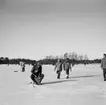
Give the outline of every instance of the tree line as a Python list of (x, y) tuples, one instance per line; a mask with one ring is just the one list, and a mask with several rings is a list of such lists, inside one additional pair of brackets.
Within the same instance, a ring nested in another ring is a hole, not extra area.
[[(94, 64), (101, 63), (101, 59), (87, 60), (79, 60), (73, 59), (69, 59), (69, 61), (73, 64), (71, 65), (82, 64), (86, 65), (89, 64)], [(43, 59), (38, 61), (41, 62), (39, 63), (46, 65), (55, 65), (58, 59)], [(66, 60), (65, 59), (61, 59), (62, 63)]]
[(69, 58), (71, 63), (74, 65), (77, 64), (85, 64), (86, 66), (86, 64), (101, 63), (101, 59), (97, 59), (89, 60), (88, 56), (86, 54), (84, 55), (79, 54), (79, 56), (77, 53), (73, 52), (71, 53), (64, 53), (63, 55), (53, 56), (52, 55), (44, 57), (44, 58), (37, 61), (38, 60), (34, 60), (22, 58), (16, 58), (10, 59), (7, 57), (0, 57), (0, 64), (9, 64), (7, 65), (12, 64), (19, 64), (20, 61), (25, 63), (26, 64), (30, 64), (28, 65), (35, 63), (36, 62), (40, 62), (41, 64), (48, 65), (48, 64), (51, 65), (55, 65), (55, 64), (57, 61), (57, 59), (61, 59), (62, 62), (64, 62), (64, 59)]
[(78, 54), (74, 52), (70, 53), (72, 52), (66, 53), (68, 52), (64, 53), (63, 55), (55, 56), (49, 55), (51, 56), (47, 56), (43, 59), (39, 60), (42, 64), (50, 64), (54, 65), (56, 63), (57, 59), (61, 59), (62, 62), (64, 62), (64, 59), (69, 58), (71, 63), (74, 65), (77, 64), (86, 64), (84, 65), (88, 64), (99, 63), (101, 63), (101, 59), (88, 60), (90, 59), (88, 58), (87, 54), (83, 55), (82, 54)]
[(20, 62), (24, 62), (26, 64), (30, 64), (28, 65), (33, 64), (37, 61), (35, 60), (28, 59), (22, 58), (16, 58), (10, 59), (7, 57), (0, 57), (0, 64), (9, 64), (7, 65), (12, 64), (16, 64), (16, 65), (20, 63)]

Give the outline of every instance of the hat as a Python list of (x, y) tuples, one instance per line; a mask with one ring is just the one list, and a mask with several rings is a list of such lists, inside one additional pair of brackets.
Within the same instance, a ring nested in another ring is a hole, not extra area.
[(102, 54), (105, 56), (106, 58), (106, 54)]

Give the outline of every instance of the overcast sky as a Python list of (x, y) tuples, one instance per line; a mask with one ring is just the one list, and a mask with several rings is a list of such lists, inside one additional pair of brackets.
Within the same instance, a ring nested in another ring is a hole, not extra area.
[(90, 59), (99, 58), (101, 58), (103, 53), (106, 53), (106, 1), (104, 0), (0, 0), (0, 56), (4, 56), (11, 58), (18, 58), (18, 57), (34, 59), (40, 59), (47, 55), (60, 55), (66, 52), (75, 52), (79, 54), (87, 54)]

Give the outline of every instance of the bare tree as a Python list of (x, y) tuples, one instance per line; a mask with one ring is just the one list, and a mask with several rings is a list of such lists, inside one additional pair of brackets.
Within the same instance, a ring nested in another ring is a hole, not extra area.
[(71, 54), (72, 59), (76, 59), (77, 60), (78, 59), (78, 55), (74, 52), (72, 52), (72, 56)]
[(72, 60), (72, 54), (70, 52), (68, 56), (70, 60), (71, 58)]
[(83, 55), (79, 55), (78, 58), (78, 60), (83, 60)]
[(64, 59), (66, 59), (68, 57), (68, 53), (65, 53), (64, 55)]
[(84, 60), (89, 60), (87, 55), (85, 53), (84, 58)]

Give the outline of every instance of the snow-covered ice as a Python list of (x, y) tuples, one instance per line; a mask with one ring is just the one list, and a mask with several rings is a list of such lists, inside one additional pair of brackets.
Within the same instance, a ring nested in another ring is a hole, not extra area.
[[(99, 64), (94, 64), (92, 65), (85, 65), (87, 66), (81, 65), (76, 65), (73, 67), (69, 80), (65, 79), (66, 76), (64, 71), (62, 72), (61, 79), (56, 79), (56, 74), (53, 69), (54, 69), (54, 66), (43, 66), (43, 72), (45, 76), (43, 82), (42, 80), (43, 85), (39, 86), (35, 86), (35, 88), (30, 84), (31, 80), (30, 79), (30, 74), (31, 66), (26, 65), (26, 72), (22, 72), (20, 71), (20, 67), (17, 65), (9, 65), (11, 66), (4, 65), (0, 65), (0, 105), (96, 105), (106, 105), (106, 82), (104, 81), (103, 80), (102, 73), (102, 69), (101, 69)], [(16, 71), (18, 72), (13, 72)]]

